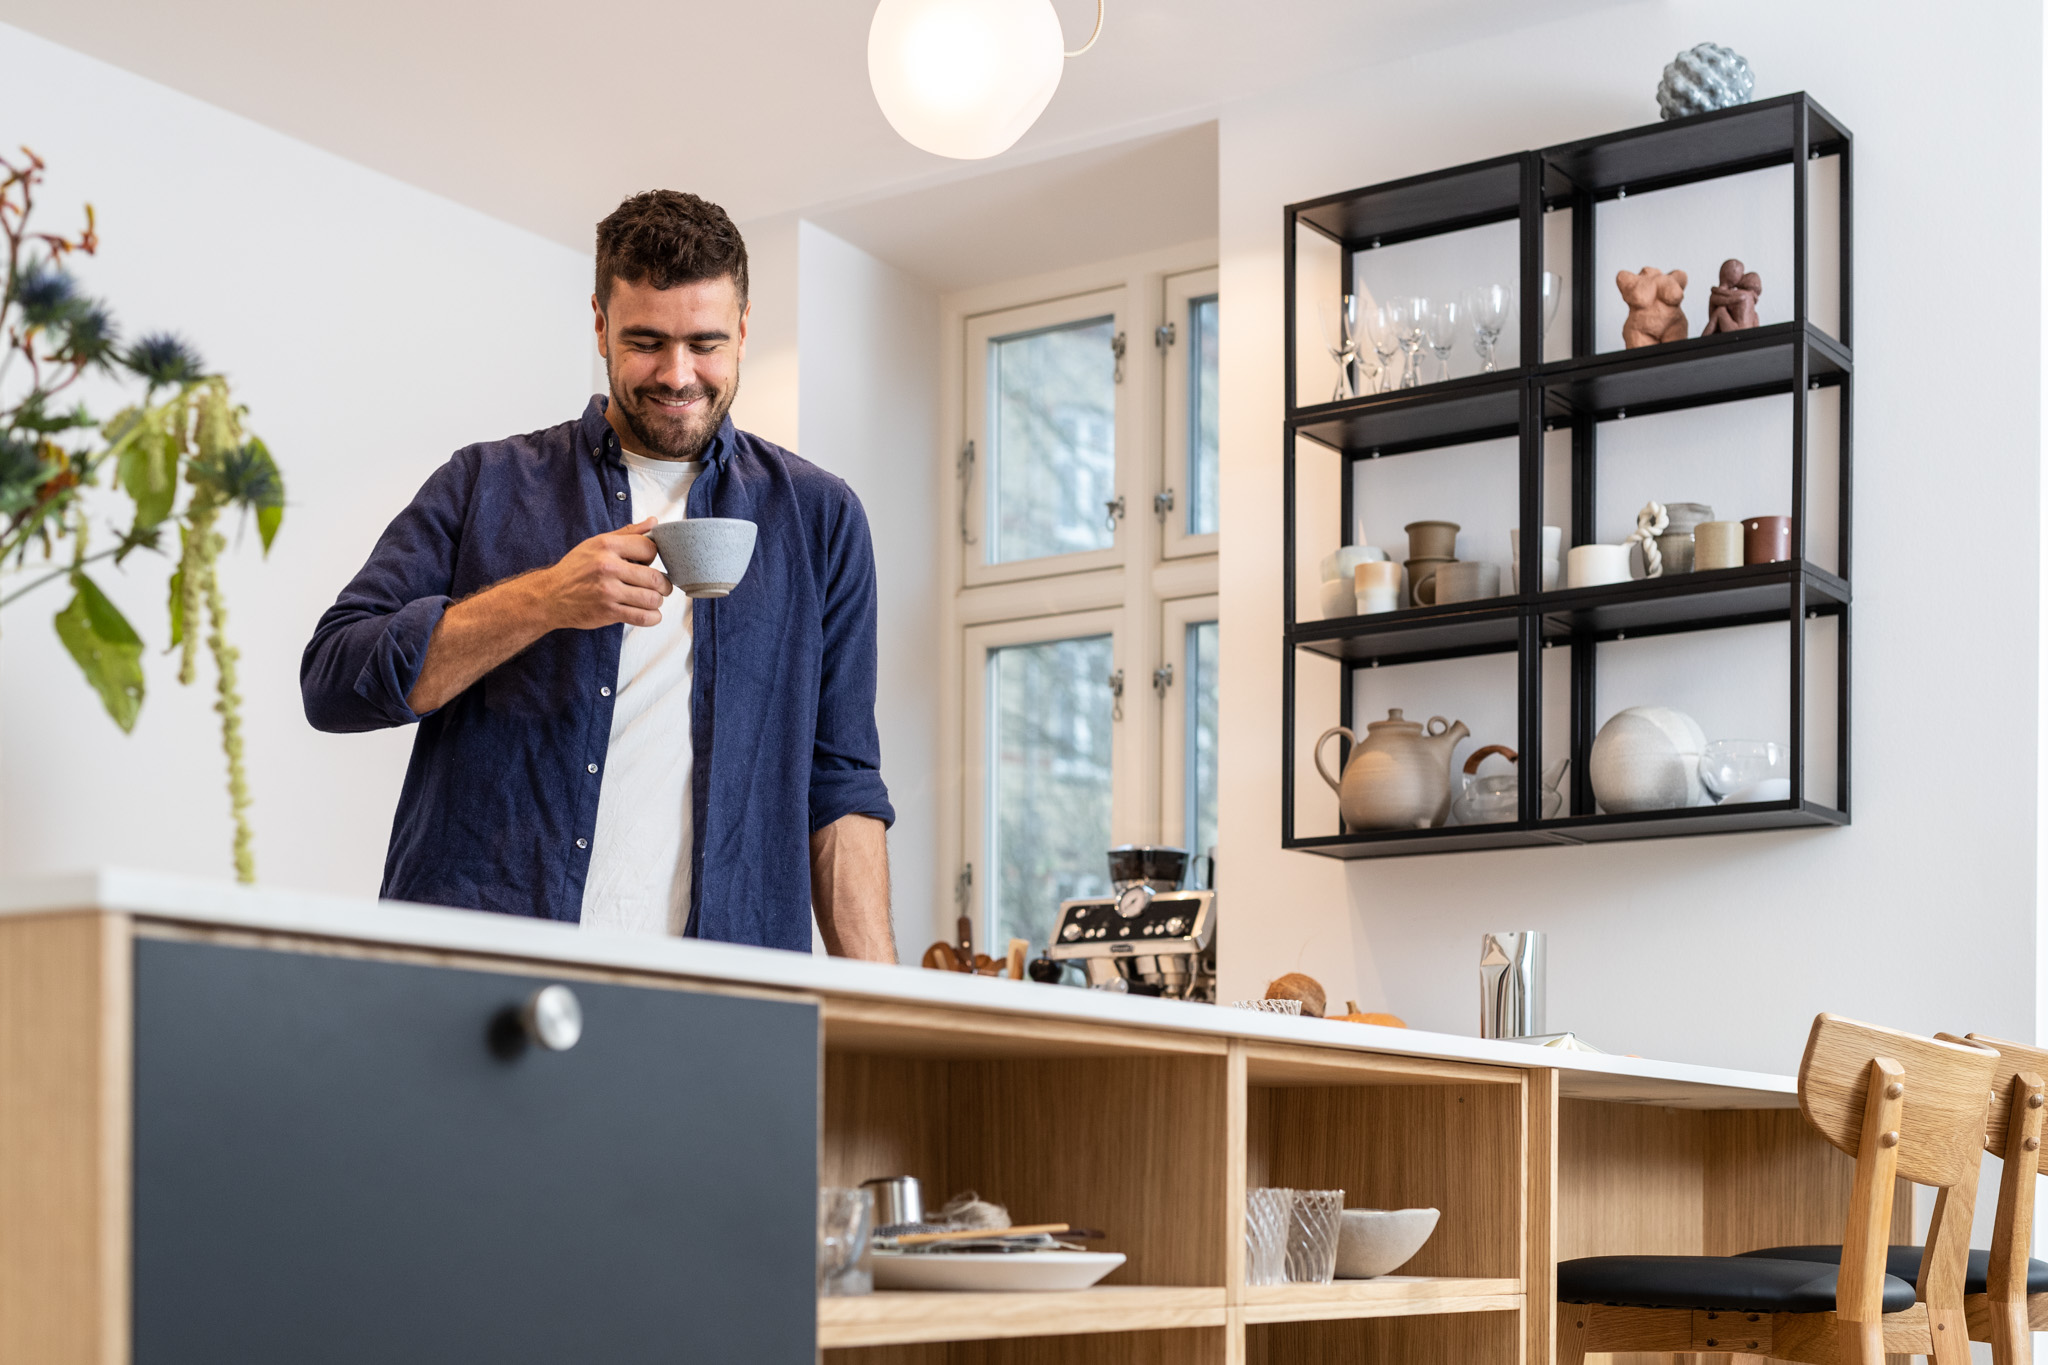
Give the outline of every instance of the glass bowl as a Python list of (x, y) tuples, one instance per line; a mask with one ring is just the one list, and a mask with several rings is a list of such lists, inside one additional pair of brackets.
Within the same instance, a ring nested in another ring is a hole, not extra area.
[(1699, 761), (1699, 775), (1705, 790), (1721, 804), (1788, 800), (1790, 795), (1790, 758), (1788, 746), (1766, 740), (1716, 740), (1705, 745)]

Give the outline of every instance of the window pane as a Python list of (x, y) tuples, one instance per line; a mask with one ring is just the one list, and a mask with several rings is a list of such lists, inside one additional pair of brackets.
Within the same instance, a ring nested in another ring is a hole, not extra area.
[(990, 341), (991, 480), (986, 562), (997, 563), (1109, 548), (1114, 534), (1106, 525), (1104, 504), (1114, 497), (1115, 358), (1112, 349), (1114, 318), (1101, 318)]
[(1217, 819), (1218, 688), (1217, 679), (1218, 622), (1210, 621), (1188, 625), (1186, 641), (1187, 679), (1186, 754), (1185, 828), (1191, 854), (1210, 855), (1216, 841)]
[(993, 649), (988, 656), (990, 857), (993, 867), (989, 953), (997, 956), (1012, 936), (1044, 948), (1061, 900), (1108, 893), (1106, 851), (1110, 844), (1112, 737), (1112, 698), (1107, 682), (1113, 666), (1112, 637), (1102, 635)]
[(1192, 343), (1188, 349), (1189, 376), (1188, 449), (1188, 534), (1204, 534), (1217, 532), (1218, 430), (1218, 297), (1212, 296), (1191, 300), (1188, 332)]

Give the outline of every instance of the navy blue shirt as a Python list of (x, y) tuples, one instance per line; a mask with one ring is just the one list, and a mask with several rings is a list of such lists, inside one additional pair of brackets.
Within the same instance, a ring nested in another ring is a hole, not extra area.
[[(438, 710), (421, 716), (407, 706), (434, 629), (450, 603), (513, 576), (552, 564), (579, 542), (630, 523), (628, 477), (600, 395), (576, 422), (457, 451), (385, 531), (366, 564), (321, 619), (301, 661), (302, 696), (309, 721), (323, 731), (352, 732), (419, 723), (392, 831), (381, 892), (385, 897), (577, 922), (611, 727), (623, 626), (552, 632)], [(850, 813), (894, 821), (879, 767), (875, 577), (870, 532), (859, 500), (843, 481), (773, 444), (735, 429), (728, 418), (715, 436), (686, 504), (686, 515), (748, 518), (760, 529), (746, 576), (726, 599), (665, 598), (663, 611), (693, 610), (693, 870), (688, 935), (809, 952), (811, 946), (809, 834)]]

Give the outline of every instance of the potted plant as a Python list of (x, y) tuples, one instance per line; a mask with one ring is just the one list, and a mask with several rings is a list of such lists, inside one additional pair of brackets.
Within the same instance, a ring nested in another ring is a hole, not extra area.
[[(45, 163), (24, 148), (19, 161), (0, 157), (0, 235), (4, 235), (5, 277), (0, 299), (0, 608), (9, 608), (43, 587), (68, 588), (70, 596), (53, 619), (58, 637), (117, 725), (131, 732), (145, 697), (144, 640), (87, 572), (94, 564), (121, 564), (136, 551), (176, 555), (167, 606), (169, 647), (179, 653), (179, 683), (195, 682), (201, 641), (212, 659), (234, 830), (234, 862), (238, 880), (255, 879), (235, 651), (229, 642), (216, 562), (227, 546), (222, 517), (236, 513), (252, 519), (266, 556), (281, 523), (285, 501), (281, 472), (262, 442), (246, 431), (225, 377), (208, 372), (196, 352), (178, 336), (158, 332), (124, 345), (108, 306), (84, 293), (65, 266), (71, 256), (95, 254), (99, 243), (88, 204), (83, 229), (72, 237), (32, 230), (30, 222)], [(71, 391), (91, 375), (140, 387), (140, 398), (102, 421)], [(98, 542), (91, 518), (109, 499), (88, 497), (101, 478), (125, 507)]]

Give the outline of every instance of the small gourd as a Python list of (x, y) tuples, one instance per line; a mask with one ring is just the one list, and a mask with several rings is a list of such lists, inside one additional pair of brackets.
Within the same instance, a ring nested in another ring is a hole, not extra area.
[(1356, 1002), (1346, 1000), (1347, 1013), (1333, 1018), (1340, 1021), (1399, 1028), (1407, 1028), (1405, 1021), (1393, 1014), (1370, 1012), (1361, 1012)]

